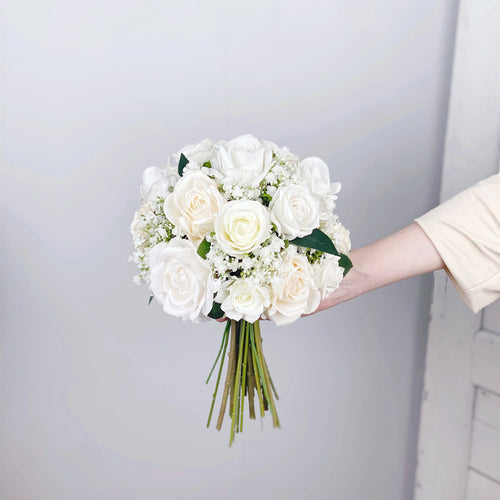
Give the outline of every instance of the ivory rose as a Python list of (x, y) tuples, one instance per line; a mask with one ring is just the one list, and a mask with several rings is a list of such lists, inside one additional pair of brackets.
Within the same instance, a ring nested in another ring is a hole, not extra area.
[(298, 170), (299, 177), (304, 185), (308, 187), (311, 193), (314, 193), (320, 200), (320, 212), (321, 218), (327, 217), (329, 213), (335, 208), (335, 202), (337, 195), (341, 188), (341, 183), (331, 183), (329, 171), (327, 164), (319, 158), (315, 157), (308, 157), (300, 162)]
[(272, 147), (272, 143), (263, 142), (249, 134), (233, 139), (223, 144), (219, 144), (216, 149), (216, 153), (214, 157), (213, 166), (225, 179), (229, 179), (235, 184), (248, 187), (253, 186), (257, 186), (264, 177), (270, 168), (273, 158)]
[(171, 189), (176, 183), (179, 178), (176, 167), (169, 161), (167, 167), (163, 169), (153, 166), (146, 168), (143, 174), (143, 180), (140, 190), (143, 201), (152, 203), (156, 202), (158, 196), (165, 198)]
[(192, 243), (187, 240), (176, 237), (167, 243), (163, 242), (156, 245), (150, 250), (149, 261), (151, 284), (151, 289), (155, 297), (162, 306), (164, 311), (185, 321), (189, 319), (194, 322), (198, 322), (211, 311), (213, 300), (213, 283), (210, 269), (206, 262), (198, 255)]
[(210, 139), (205, 139), (198, 144), (189, 145), (185, 147), (179, 151), (179, 158), (181, 153), (191, 162), (195, 162), (199, 165), (203, 165), (206, 162), (211, 160), (213, 152), (214, 145), (214, 141)]
[(164, 212), (167, 218), (174, 224), (179, 227), (182, 233), (188, 236), (195, 246), (199, 245), (207, 232), (213, 230), (215, 217), (226, 202), (218, 190), (216, 182), (199, 170), (186, 172), (177, 183), (172, 193), (167, 196), (164, 205)]
[(271, 213), (271, 220), (276, 224), (278, 231), (287, 239), (293, 239), (297, 237), (303, 237), (309, 234), (319, 226), (319, 200), (311, 194), (307, 188), (301, 185), (288, 185), (279, 187), (272, 200), (269, 206)]
[(339, 286), (343, 278), (343, 273), (344, 269), (339, 265), (339, 256), (329, 254), (325, 254), (321, 261), (313, 266), (315, 282), (321, 294), (322, 299), (335, 291)]
[(298, 319), (303, 314), (308, 314), (314, 311), (319, 305), (321, 299), (321, 295), (314, 279), (314, 272), (313, 268), (304, 255), (299, 253), (294, 246), (290, 246), (286, 251), (283, 263), (279, 271), (279, 281), (274, 290), (274, 294), (272, 302), (268, 312), (268, 317), (278, 325), (283, 325), (291, 323)]
[(227, 288), (226, 297), (223, 301), (221, 306), (227, 317), (238, 321), (242, 319), (252, 323), (258, 320), (270, 302), (271, 292), (269, 286), (263, 286), (250, 279), (235, 279)]
[(351, 248), (350, 231), (344, 227), (341, 223), (336, 223), (332, 226), (334, 227), (333, 236), (333, 241), (337, 249), (341, 253), (347, 254), (350, 252)]
[(257, 201), (249, 200), (236, 200), (231, 201), (224, 205), (215, 220), (215, 233), (216, 239), (224, 252), (234, 257), (238, 257), (251, 252), (260, 246), (270, 235), (271, 226), (268, 209)]

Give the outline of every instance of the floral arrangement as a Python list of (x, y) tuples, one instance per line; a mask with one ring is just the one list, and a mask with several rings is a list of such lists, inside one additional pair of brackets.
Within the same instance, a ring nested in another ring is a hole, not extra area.
[(227, 318), (220, 349), (208, 379), (221, 359), (207, 427), (210, 423), (228, 346), (229, 350), (228, 366), (217, 427), (220, 431), (228, 400), (231, 420), (230, 444), (243, 427), (244, 400), (247, 395), (250, 418), (255, 418), (256, 393), (261, 415), (270, 408), (274, 426), (280, 426), (275, 401), (278, 397), (263, 354), (259, 320), (268, 319), (279, 325), (286, 325), (317, 309), (321, 299), (335, 290), (352, 265), (348, 256), (350, 249), (349, 233), (333, 212), (340, 184), (330, 182), (328, 166), (319, 157), (301, 159), (286, 148), (245, 134), (229, 141), (215, 142), (208, 139), (182, 149), (169, 159), (165, 168), (149, 167), (144, 171), (141, 189), (142, 205), (135, 214), (131, 227), (135, 250), (131, 257), (140, 270), (134, 282), (146, 283), (151, 292), (150, 301), (155, 298), (167, 313), (182, 319), (198, 322), (212, 318)]

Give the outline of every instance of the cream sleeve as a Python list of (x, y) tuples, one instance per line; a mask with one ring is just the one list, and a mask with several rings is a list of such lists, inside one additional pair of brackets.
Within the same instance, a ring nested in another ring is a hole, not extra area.
[(445, 270), (465, 301), (473, 311), (477, 312), (500, 297), (500, 173), (487, 179), (462, 192), (415, 220), (433, 243), (445, 263)]

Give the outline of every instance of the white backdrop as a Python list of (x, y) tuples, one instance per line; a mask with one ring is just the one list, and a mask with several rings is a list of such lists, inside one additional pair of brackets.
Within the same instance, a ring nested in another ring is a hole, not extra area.
[(138, 188), (143, 167), (162, 164), (170, 153), (205, 137), (228, 138), (248, 132), (286, 146), (302, 156), (317, 155), (329, 162), (333, 179), (343, 182), (337, 211), (351, 232), (354, 246), (360, 246), (400, 228), (437, 203), (456, 14), (456, 0), (346, 0), (309, 2), (256, 0), (247, 4), (222, 0), (209, 2), (121, 1), (5, 0), (1, 1), (2, 184), (1, 285), (2, 289), (0, 497), (4, 500), (175, 499), (270, 499), (408, 500), (412, 496), (431, 276), (418, 278), (394, 285), (287, 327), (264, 326), (265, 351), (281, 397), (278, 407), (283, 428), (275, 431), (269, 418), (249, 424), (229, 450), (227, 422), (221, 433), (204, 427), (213, 388), (203, 384), (217, 350), (222, 328), (220, 324), (190, 325), (166, 316), (157, 304), (147, 307), (147, 290), (134, 286), (129, 223), (139, 201)]

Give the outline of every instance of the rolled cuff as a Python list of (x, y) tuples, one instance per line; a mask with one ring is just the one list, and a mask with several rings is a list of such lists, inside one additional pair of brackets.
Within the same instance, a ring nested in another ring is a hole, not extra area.
[(445, 263), (445, 270), (460, 294), (471, 309), (476, 313), (500, 297), (500, 175), (495, 175), (464, 191), (415, 220), (433, 243)]

